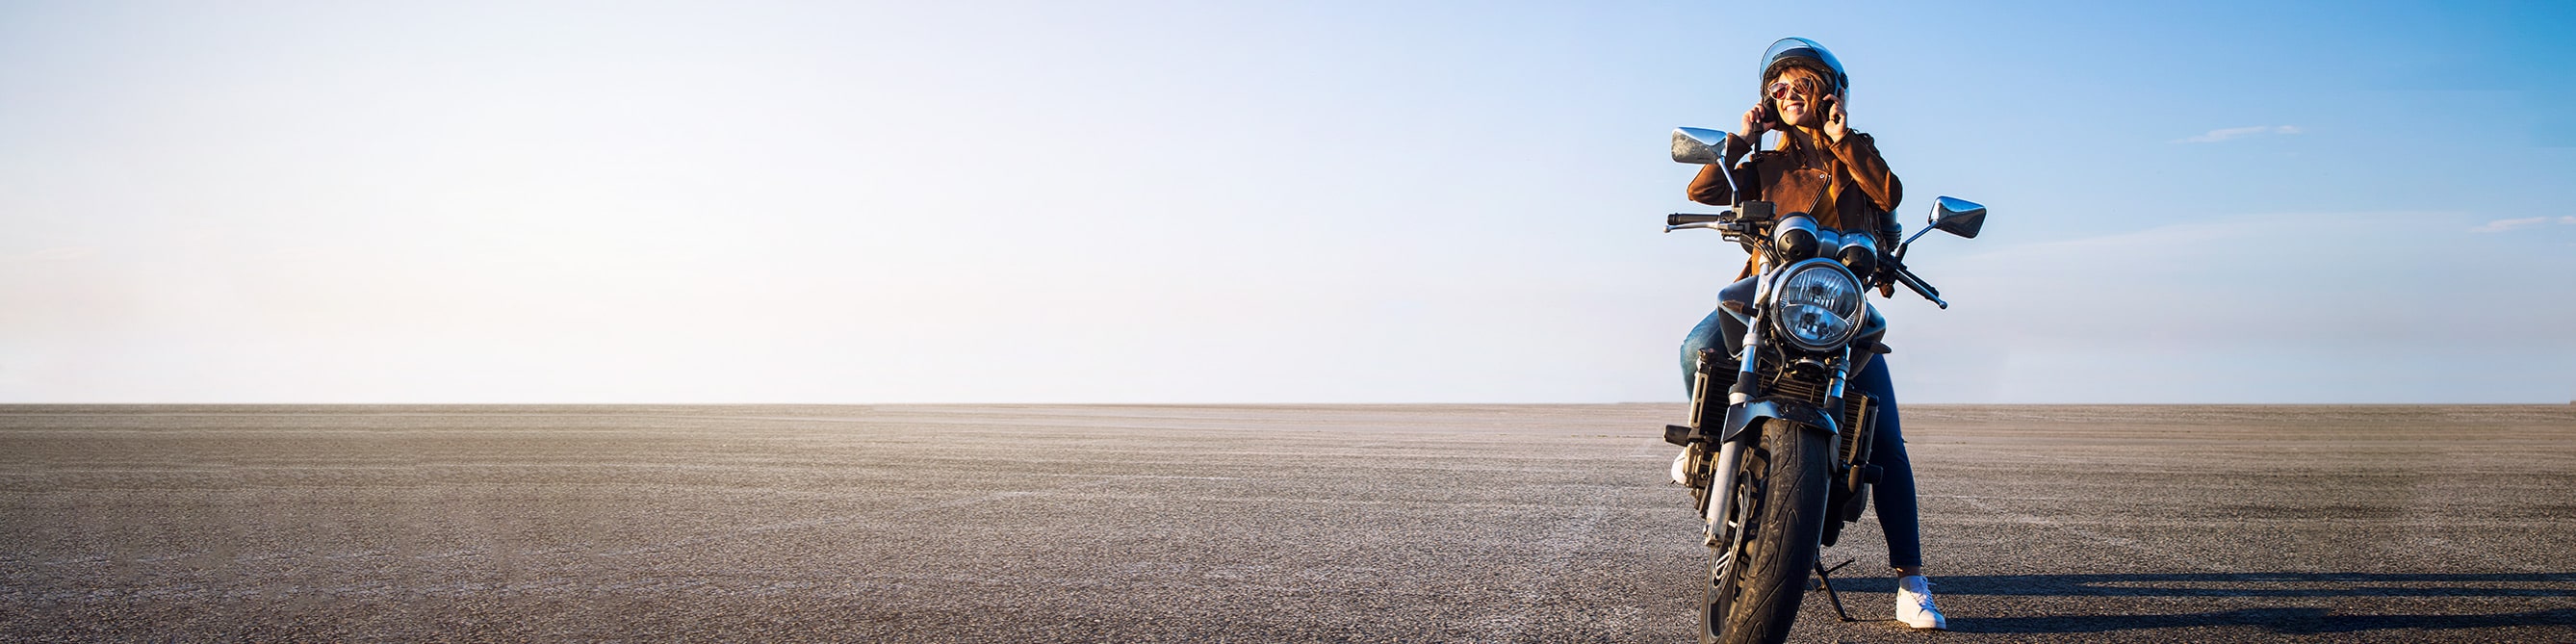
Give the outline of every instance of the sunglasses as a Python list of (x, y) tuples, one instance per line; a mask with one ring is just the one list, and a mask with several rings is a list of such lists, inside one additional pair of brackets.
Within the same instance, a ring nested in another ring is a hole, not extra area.
[(1768, 87), (1768, 95), (1774, 99), (1785, 100), (1793, 93), (1810, 96), (1818, 95), (1820, 88), (1815, 82), (1805, 79), (1797, 79), (1793, 82), (1789, 81), (1776, 82)]

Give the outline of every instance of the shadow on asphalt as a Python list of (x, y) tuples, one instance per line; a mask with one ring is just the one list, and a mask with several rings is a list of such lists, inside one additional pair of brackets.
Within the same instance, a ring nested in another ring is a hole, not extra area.
[(2013, 618), (1955, 618), (1948, 621), (1949, 630), (1961, 632), (2004, 633), (2093, 633), (2134, 630), (2221, 626), (2252, 626), (2283, 634), (2306, 634), (2350, 633), (2390, 629), (2437, 630), (2576, 625), (2576, 609), (2566, 609), (2483, 615), (2383, 615), (2331, 614), (2324, 608), (2278, 608), (2161, 615), (2077, 615)]
[[(2161, 597), (2291, 598), (2471, 598), (2475, 597), (2528, 598), (2576, 597), (2576, 573), (2482, 574), (2251, 573), (2247, 574), (2122, 574), (1965, 576), (1936, 578), (1936, 595), (2047, 596), (2078, 598)], [(2543, 626), (2576, 626), (2576, 608), (2492, 614), (2379, 614), (2305, 606), (2273, 608), (2248, 608), (2197, 613), (2076, 615), (1988, 618), (1954, 615), (1948, 624), (1952, 631), (2002, 633), (2084, 633), (2215, 626), (2253, 626), (2284, 634), (2347, 633), (2391, 629), (2443, 630)], [(1893, 593), (1892, 577), (1854, 579), (1853, 589)]]

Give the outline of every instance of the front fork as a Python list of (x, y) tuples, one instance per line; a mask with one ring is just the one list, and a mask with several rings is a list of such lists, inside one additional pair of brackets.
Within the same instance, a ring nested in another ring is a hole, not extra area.
[[(1726, 522), (1742, 457), (1742, 440), (1721, 440), (1716, 458), (1710, 464), (1715, 478), (1706, 492), (1704, 543), (1712, 548), (1724, 544), (1729, 532)], [(1756, 283), (1756, 292), (1747, 308), (1755, 313), (1747, 318), (1747, 329), (1739, 350), (1737, 369), (1733, 386), (1729, 388), (1726, 409), (1745, 404), (1757, 391), (1759, 358), (1764, 339), (1763, 305), (1769, 290), (1769, 279), (1762, 279)], [(1707, 437), (1708, 419), (1703, 417), (1709, 408), (1713, 375), (1704, 356), (1698, 370), (1697, 403), (1691, 423)]]
[[(1720, 440), (1718, 454), (1706, 464), (1715, 478), (1705, 491), (1704, 544), (1711, 547), (1722, 546), (1731, 536), (1732, 526), (1728, 524), (1736, 477), (1741, 470), (1744, 443), (1759, 438), (1759, 432), (1746, 432), (1727, 440)], [(1730, 389), (1728, 409), (1732, 410), (1749, 402), (1758, 394), (1758, 369), (1762, 327), (1756, 317), (1749, 326), (1736, 372), (1736, 385)], [(1828, 384), (1824, 409), (1834, 418), (1841, 419), (1847, 381), (1851, 374), (1851, 351), (1847, 347), (1839, 359)], [(1722, 437), (1707, 433), (1708, 396), (1714, 375), (1704, 357), (1698, 372), (1697, 384), (1699, 404), (1694, 406), (1693, 426), (1701, 429), (1701, 434), (1715, 439)], [(1849, 438), (1837, 430), (1829, 453), (1840, 456), (1841, 441)]]

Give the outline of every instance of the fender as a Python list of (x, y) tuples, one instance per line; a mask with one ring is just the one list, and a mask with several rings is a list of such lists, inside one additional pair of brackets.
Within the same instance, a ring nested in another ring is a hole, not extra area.
[(1764, 397), (1729, 406), (1718, 442), (1722, 443), (1735, 440), (1745, 429), (1761, 419), (1777, 419), (1800, 423), (1826, 434), (1838, 434), (1836, 420), (1817, 407), (1800, 400), (1782, 397)]

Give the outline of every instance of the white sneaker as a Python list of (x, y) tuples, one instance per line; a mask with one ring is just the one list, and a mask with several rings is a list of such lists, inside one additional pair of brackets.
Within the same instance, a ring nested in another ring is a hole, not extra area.
[(1896, 619), (1915, 629), (1946, 630), (1946, 620), (1936, 607), (1929, 591), (1930, 582), (1923, 576), (1907, 576), (1900, 578), (1896, 595)]
[(1688, 482), (1685, 469), (1690, 450), (1686, 447), (1673, 458), (1670, 473), (1671, 479), (1675, 484), (1687, 486)]

